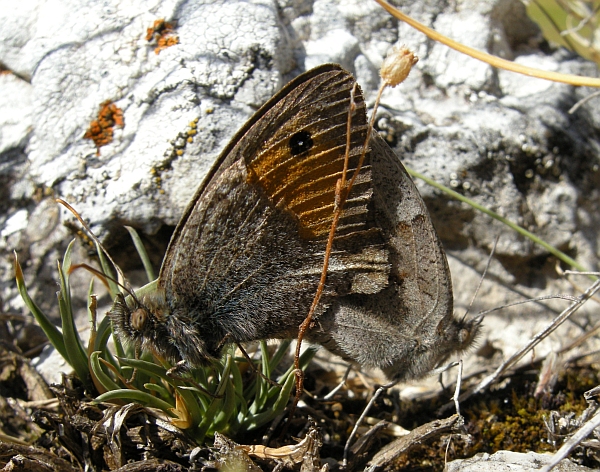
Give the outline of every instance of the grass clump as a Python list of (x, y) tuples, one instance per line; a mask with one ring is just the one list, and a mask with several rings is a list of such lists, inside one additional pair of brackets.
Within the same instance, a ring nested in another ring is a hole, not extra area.
[[(54, 347), (72, 368), (88, 392), (94, 396), (94, 402), (119, 404), (136, 403), (160, 410), (169, 418), (172, 424), (185, 430), (199, 445), (218, 432), (231, 437), (259, 428), (282, 414), (288, 402), (295, 380), (293, 366), (278, 374), (291, 342), (285, 340), (272, 352), (264, 341), (260, 342), (256, 358), (251, 366), (246, 358), (236, 354), (235, 346), (225, 348), (222, 357), (204, 368), (196, 369), (184, 377), (169, 375), (168, 371), (172, 366), (148, 352), (137, 355), (133, 347), (121, 343), (113, 331), (110, 319), (105, 315), (98, 323), (93, 279), (88, 290), (88, 312), (91, 329), (87, 345), (82, 340), (74, 322), (69, 279), (76, 270), (86, 266), (72, 264), (71, 256), (75, 240), (68, 245), (62, 261), (58, 263), (59, 290), (57, 294), (60, 319), (60, 327), (53, 324), (50, 319), (29, 296), (20, 264), (15, 253), (15, 270), (17, 286), (24, 301)], [(135, 231), (128, 229), (150, 277), (151, 269), (147, 256)], [(120, 289), (113, 277), (100, 277), (114, 300)], [(102, 272), (92, 270), (98, 274), (112, 274), (112, 270), (101, 248), (97, 246)], [(304, 369), (315, 353), (310, 348), (301, 356), (301, 365)]]

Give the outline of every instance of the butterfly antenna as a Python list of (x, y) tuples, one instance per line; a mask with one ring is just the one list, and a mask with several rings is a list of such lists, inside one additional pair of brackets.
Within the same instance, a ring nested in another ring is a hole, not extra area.
[[(55, 201), (62, 205), (66, 208), (73, 214), (83, 227), (86, 231), (90, 237), (98, 246), (102, 250), (117, 272), (119, 276), (124, 282), (123, 284), (119, 283), (117, 284), (127, 291), (127, 292), (135, 298), (135, 296), (133, 293), (133, 289), (124, 275), (122, 271), (112, 258), (109, 253), (92, 231), (87, 223), (83, 219), (80, 215), (71, 205), (61, 198), (57, 198)], [(109, 279), (114, 280), (110, 276)]]
[[(135, 298), (135, 292), (113, 277), (107, 274), (102, 271), (84, 263), (78, 264), (72, 266), (70, 272), (81, 268), (86, 270), (97, 276), (102, 280), (102, 278), (108, 279), (113, 282), (125, 291), (129, 295)], [(103, 280), (104, 285), (108, 288), (108, 284)]]
[(494, 242), (492, 249), (488, 257), (485, 268), (479, 281), (478, 285), (468, 306), (463, 316), (463, 322), (468, 315), (481, 288), (483, 282), (486, 276), (488, 271), (499, 240), (499, 235), (497, 235)]

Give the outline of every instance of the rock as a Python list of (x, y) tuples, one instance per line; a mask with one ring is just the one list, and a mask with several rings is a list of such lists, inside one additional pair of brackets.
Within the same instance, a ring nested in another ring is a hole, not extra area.
[[(446, 472), (532, 472), (541, 470), (543, 466), (550, 463), (553, 455), (530, 452), (526, 453), (519, 453), (511, 451), (500, 451), (491, 455), (487, 454), (478, 454), (472, 458), (463, 460), (455, 460), (446, 465)], [(594, 470), (584, 466), (578, 465), (566, 459), (558, 464), (553, 470), (556, 472), (586, 472)]]

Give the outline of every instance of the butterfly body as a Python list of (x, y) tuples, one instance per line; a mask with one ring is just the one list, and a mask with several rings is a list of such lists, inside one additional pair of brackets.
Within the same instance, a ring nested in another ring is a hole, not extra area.
[[(296, 78), (271, 100), (238, 132), (199, 188), (174, 233), (162, 266), (155, 293), (128, 306), (123, 299), (117, 300), (110, 316), (121, 335), (170, 359), (195, 367), (218, 355), (223, 343), (275, 338), (295, 338), (313, 300), (322, 271), (326, 242), (333, 217), (336, 184), (343, 172), (351, 91), (356, 108), (351, 118), (348, 176), (352, 176), (359, 162), (367, 134), (365, 103), (353, 77), (337, 65), (323, 65)], [(380, 367), (392, 379), (416, 378), (425, 374), (452, 353), (469, 347), (478, 329), (478, 321), (462, 321), (453, 317), (451, 280), (445, 255), (420, 195), (402, 165), (384, 141), (374, 132), (363, 164), (346, 201), (336, 230), (324, 293), (317, 309), (315, 325), (307, 332), (307, 338), (352, 362), (368, 367)]]

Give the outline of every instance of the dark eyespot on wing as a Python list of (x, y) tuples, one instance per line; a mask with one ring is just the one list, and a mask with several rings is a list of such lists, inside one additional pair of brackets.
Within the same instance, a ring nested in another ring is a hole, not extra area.
[(297, 156), (310, 150), (313, 146), (313, 141), (310, 133), (306, 130), (295, 133), (289, 140), (289, 146), (292, 156)]

